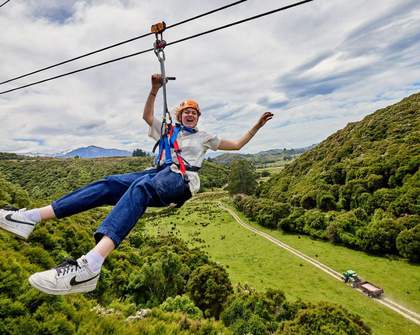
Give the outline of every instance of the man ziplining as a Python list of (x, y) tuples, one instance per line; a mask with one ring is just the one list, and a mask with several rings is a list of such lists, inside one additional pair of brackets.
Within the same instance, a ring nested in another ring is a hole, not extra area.
[(270, 111), (263, 113), (256, 124), (238, 140), (227, 140), (197, 129), (197, 126), (201, 113), (198, 103), (192, 100), (183, 101), (176, 109), (175, 116), (178, 123), (167, 137), (162, 136), (163, 125), (154, 115), (155, 98), (160, 88), (165, 85), (165, 77), (155, 73), (151, 80), (152, 86), (144, 108), (143, 118), (150, 127), (148, 135), (160, 142), (157, 158), (157, 166), (143, 171), (109, 176), (90, 184), (62, 197), (45, 207), (28, 210), (0, 210), (0, 228), (10, 232), (19, 237), (25, 239), (29, 237), (36, 225), (43, 221), (70, 216), (99, 206), (110, 205), (114, 206), (94, 234), (96, 246), (76, 260), (67, 260), (53, 269), (33, 274), (28, 279), (32, 286), (45, 293), (57, 295), (92, 291), (96, 288), (103, 262), (115, 248), (117, 248), (132, 229), (148, 207), (161, 207), (175, 203), (180, 206), (200, 189), (200, 181), (198, 173), (207, 150), (240, 150), (273, 115)]

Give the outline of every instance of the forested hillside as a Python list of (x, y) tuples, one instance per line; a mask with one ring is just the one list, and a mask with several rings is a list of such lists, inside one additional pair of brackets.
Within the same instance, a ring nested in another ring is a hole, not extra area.
[[(144, 170), (146, 168), (152, 166), (152, 158), (148, 157), (107, 158), (87, 159), (64, 159), (42, 158), (27, 158), (19, 159), (12, 157), (13, 159), (0, 159), (0, 173), (10, 182), (16, 183), (28, 191), (31, 197), (39, 199), (49, 199), (56, 198), (86, 184), (104, 177), (108, 175), (127, 173)], [(202, 190), (213, 187), (220, 187), (227, 182), (227, 173), (228, 169), (222, 165), (205, 161), (200, 175)]]
[[(9, 334), (200, 334), (204, 335), (235, 334), (341, 334), (345, 331), (351, 334), (359, 335), (371, 334), (370, 330), (359, 317), (337, 305), (286, 300), (284, 293), (278, 289), (260, 293), (247, 286), (233, 287), (225, 268), (215, 262), (199, 247), (190, 247), (173, 233), (155, 237), (145, 234), (141, 221), (116, 251), (107, 260), (102, 270), (98, 288), (92, 293), (62, 297), (46, 295), (30, 287), (27, 278), (33, 273), (51, 268), (68, 258), (77, 258), (93, 246), (92, 233), (108, 212), (110, 207), (102, 207), (64, 219), (39, 223), (28, 241), (20, 240), (0, 229), (0, 334)], [(103, 159), (89, 160), (25, 159), (11, 157), (2, 161), (0, 165), (0, 206), (30, 207), (44, 203), (74, 188), (111, 173), (121, 173), (142, 169), (150, 163), (147, 159)], [(206, 163), (202, 175), (203, 184), (209, 187), (225, 184), (226, 170), (215, 164)], [(171, 210), (165, 209), (146, 213), (143, 220), (154, 222), (161, 216), (171, 216)], [(195, 210), (208, 215), (207, 210), (204, 206)]]
[(310, 151), (306, 152), (267, 181), (261, 184), (257, 192), (258, 197), (238, 197), (236, 203), (247, 214), (263, 225), (301, 234), (308, 234), (317, 238), (325, 239), (351, 247), (381, 254), (399, 254), (413, 261), (419, 261), (420, 249), (420, 94), (414, 94), (398, 103), (378, 111), (366, 117), (362, 121), (348, 124), (345, 128), (336, 132)]
[(312, 147), (293, 149), (275, 149), (264, 151), (259, 152), (255, 154), (224, 153), (213, 158), (211, 160), (218, 163), (229, 165), (236, 160), (245, 160), (249, 161), (253, 163), (257, 166), (263, 166), (283, 163), (291, 160), (296, 157), (300, 155), (311, 148)]

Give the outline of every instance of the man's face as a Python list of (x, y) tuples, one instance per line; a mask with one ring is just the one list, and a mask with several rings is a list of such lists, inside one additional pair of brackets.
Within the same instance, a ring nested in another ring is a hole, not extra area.
[(181, 116), (181, 123), (185, 126), (190, 128), (194, 128), (197, 125), (199, 117), (199, 113), (194, 109), (192, 108), (188, 108), (184, 110), (183, 109)]

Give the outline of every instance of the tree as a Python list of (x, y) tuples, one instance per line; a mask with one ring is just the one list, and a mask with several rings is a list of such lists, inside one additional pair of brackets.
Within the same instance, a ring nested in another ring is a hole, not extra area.
[(181, 261), (181, 257), (173, 252), (165, 249), (150, 257), (146, 257), (145, 262), (139, 270), (135, 271), (130, 274), (126, 290), (127, 293), (131, 294), (136, 303), (146, 303), (153, 306), (162, 303), (168, 296), (174, 296), (183, 291), (185, 283), (184, 276), (185, 278), (187, 270)]
[(254, 165), (252, 163), (245, 160), (237, 160), (232, 162), (230, 175), (229, 176), (228, 186), (228, 190), (231, 195), (239, 193), (249, 194), (254, 194), (257, 186), (256, 179), (256, 173)]
[(420, 223), (413, 228), (408, 230), (403, 230), (398, 236), (396, 242), (399, 253), (403, 256), (407, 258), (412, 261), (420, 261)]
[(293, 320), (284, 322), (280, 325), (279, 330), (276, 334), (281, 335), (303, 334), (308, 335), (326, 335), (337, 334), (360, 335), (367, 335), (371, 334), (370, 328), (365, 324), (363, 322), (359, 316), (349, 312), (340, 306), (324, 302), (301, 309)]
[(148, 153), (147, 152), (142, 150), (143, 149), (135, 149), (132, 154), (133, 157), (147, 157), (148, 155)]
[(317, 205), (318, 208), (325, 211), (335, 210), (336, 208), (336, 204), (334, 196), (331, 193), (327, 192), (321, 192), (323, 191), (319, 192), (316, 199)]
[(226, 270), (222, 266), (215, 264), (206, 264), (195, 269), (191, 274), (187, 286), (187, 292), (195, 304), (197, 306), (203, 311), (206, 316), (212, 316), (218, 318), (222, 310), (222, 306), (225, 302), (227, 298), (232, 292), (232, 286)]
[(172, 312), (177, 311), (182, 312), (186, 314), (193, 319), (199, 319), (203, 317), (201, 310), (191, 301), (189, 297), (185, 295), (181, 296), (177, 295), (176, 297), (170, 297), (165, 300), (160, 306), (163, 311)]
[(396, 221), (390, 218), (385, 218), (380, 219), (376, 220), (373, 218), (371, 223), (360, 233), (361, 237), (361, 243), (364, 249), (370, 251), (374, 253), (394, 253), (397, 251), (396, 244), (396, 238), (403, 228)]
[(239, 286), (237, 292), (230, 296), (222, 313), (221, 318), (225, 325), (232, 329), (235, 334), (272, 334), (277, 328), (280, 322), (287, 314), (283, 306), (285, 302), (285, 296), (283, 292), (278, 290), (269, 289), (265, 294), (257, 292), (253, 289), (247, 286), (243, 287)]

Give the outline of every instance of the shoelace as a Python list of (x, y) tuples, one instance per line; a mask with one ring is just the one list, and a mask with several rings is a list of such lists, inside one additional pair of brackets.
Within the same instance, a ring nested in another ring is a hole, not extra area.
[(81, 268), (77, 261), (73, 259), (69, 259), (67, 260), (66, 260), (55, 268), (57, 272), (58, 276), (62, 276), (70, 272), (74, 272)]

